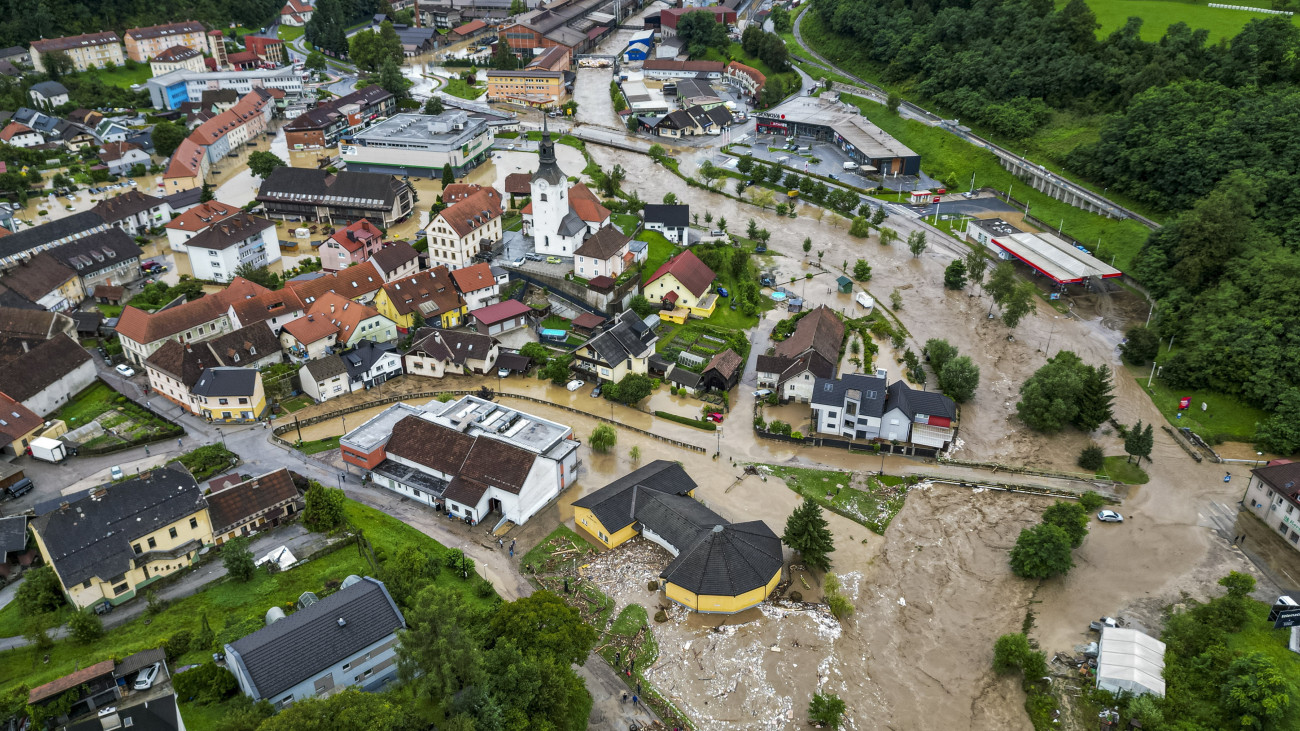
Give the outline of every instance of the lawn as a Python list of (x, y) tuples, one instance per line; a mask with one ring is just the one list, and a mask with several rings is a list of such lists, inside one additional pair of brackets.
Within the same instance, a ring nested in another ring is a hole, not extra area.
[[(1240, 631), (1226, 634), (1229, 651), (1244, 653), (1261, 652), (1274, 662), (1292, 688), (1300, 686), (1300, 663), (1296, 663), (1296, 655), (1288, 649), (1289, 630), (1275, 630), (1267, 619), (1271, 607), (1267, 603), (1251, 601), (1248, 619)], [(1274, 721), (1268, 728), (1283, 729), (1300, 729), (1300, 707), (1293, 695), (1285, 717)]]
[(316, 440), (306, 441), (295, 447), (304, 454), (311, 455), (339, 448), (339, 441), (342, 435), (336, 435)]
[(1149, 478), (1145, 471), (1138, 465), (1130, 461), (1129, 456), (1113, 456), (1105, 458), (1104, 467), (1096, 473), (1099, 478), (1115, 480), (1127, 484), (1146, 484)]
[(545, 329), (568, 330), (571, 328), (571, 321), (556, 315), (549, 315), (541, 322), (541, 327)]
[(122, 305), (113, 305), (101, 303), (95, 305), (105, 318), (110, 318), (119, 317), (124, 308)]
[(126, 89), (134, 85), (143, 83), (152, 77), (152, 72), (148, 63), (136, 63), (133, 68), (123, 66), (106, 69), (91, 70), (84, 72), (88, 76), (97, 78), (106, 84)]
[(483, 95), (486, 91), (486, 86), (472, 86), (461, 79), (456, 78), (448, 81), (442, 90), (446, 93), (457, 97), (469, 100), (473, 100)]
[(668, 240), (658, 231), (643, 230), (638, 236), (638, 240), (645, 241), (648, 245), (647, 257), (643, 269), (643, 283), (648, 281), (651, 276), (672, 256), (676, 248), (674, 244)]
[[(1128, 18), (1136, 16), (1143, 19), (1141, 39), (1152, 42), (1159, 41), (1169, 26), (1182, 21), (1193, 29), (1204, 29), (1208, 31), (1211, 44), (1238, 34), (1250, 20), (1269, 18), (1268, 14), (1209, 7), (1208, 1), (1190, 2), (1182, 0), (1086, 0), (1101, 26), (1096, 32), (1097, 39), (1103, 39), (1126, 24)], [(1227, 4), (1246, 6), (1271, 7), (1267, 2), (1246, 0)], [(1058, 0), (1057, 7), (1063, 7), (1069, 0)]]
[[(1211, 444), (1226, 441), (1253, 442), (1256, 424), (1269, 418), (1267, 412), (1249, 405), (1232, 395), (1198, 390), (1173, 389), (1158, 377), (1152, 380), (1151, 388), (1146, 389), (1151, 367), (1128, 367), (1128, 372), (1148, 393), (1157, 407), (1173, 426), (1189, 428)], [(1181, 397), (1190, 397), (1191, 407), (1180, 411), (1178, 405)], [(1207, 404), (1207, 410), (1201, 411), (1201, 403)]]
[[(640, 224), (640, 219), (634, 214), (617, 214), (612, 214), (611, 219), (614, 225), (618, 227), (625, 235), (632, 236)], [(642, 241), (645, 237), (637, 237)]]
[(93, 384), (78, 394), (56, 413), (56, 418), (63, 420), (67, 423), (70, 429), (75, 429), (93, 420), (114, 407), (114, 401), (119, 394), (104, 382), (97, 380)]
[(784, 480), (787, 486), (799, 494), (882, 535), (905, 501), (906, 487), (902, 487), (903, 478), (886, 475), (868, 477), (869, 490), (851, 488), (853, 473), (847, 472), (769, 465), (774, 476)]
[[(32, 647), (0, 652), (0, 692), (7, 691), (22, 682), (31, 688), (110, 657), (119, 659), (141, 650), (155, 647), (180, 630), (197, 630), (201, 616), (206, 616), (220, 643), (230, 642), (262, 627), (267, 608), (294, 602), (305, 591), (323, 592), (327, 581), (340, 581), (350, 574), (374, 574), (367, 561), (360, 556), (354, 545), (345, 545), (337, 550), (285, 572), (272, 575), (259, 570), (249, 582), (219, 581), (199, 593), (173, 602), (153, 616), (141, 616), (116, 628), (94, 643), (82, 646), (70, 640), (58, 641), (49, 653), (49, 662), (41, 665), (41, 654)], [(447, 549), (426, 535), (396, 519), (352, 501), (345, 502), (345, 512), (352, 523), (363, 531), (378, 556), (391, 556), (406, 545), (415, 545), (434, 555), (444, 554)], [(458, 589), (483, 580), (473, 577), (468, 583), (449, 571), (442, 571), (434, 583)], [(172, 667), (201, 662), (210, 656), (211, 648), (195, 648), (172, 663)], [(465, 601), (488, 607), (496, 601), (495, 595), (480, 597), (477, 591), (460, 591)]]
[(277, 29), (277, 36), (282, 40), (287, 42), (295, 40), (304, 34), (306, 28), (299, 26), (292, 26), (280, 24)]
[[(725, 63), (730, 60), (734, 60), (757, 70), (769, 79), (780, 78), (787, 88), (799, 88), (800, 82), (797, 72), (793, 70), (781, 73), (776, 73), (765, 63), (759, 59), (747, 54), (740, 43), (733, 43), (725, 54), (714, 48), (709, 49), (703, 60), (718, 61)], [(797, 44), (789, 46), (792, 53), (798, 49)]]
[[(658, 657), (658, 647), (653, 635), (649, 628), (649, 617), (646, 609), (639, 604), (631, 604), (624, 607), (608, 630), (608, 637), (602, 639), (608, 642), (600, 651), (601, 656), (612, 666), (625, 668), (630, 655), (635, 659), (638, 670), (650, 666)], [(644, 630), (644, 635), (640, 643), (634, 643), (634, 638)], [(615, 664), (616, 652), (620, 652), (619, 663)]]
[(300, 395), (280, 402), (281, 408), (290, 413), (297, 411), (315, 403), (311, 397), (304, 394)]

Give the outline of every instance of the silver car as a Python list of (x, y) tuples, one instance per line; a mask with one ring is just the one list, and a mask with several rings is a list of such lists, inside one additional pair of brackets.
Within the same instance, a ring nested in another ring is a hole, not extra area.
[(146, 690), (152, 687), (161, 669), (161, 663), (155, 663), (140, 671), (133, 686), (135, 690)]
[(1123, 519), (1122, 515), (1112, 510), (1101, 510), (1097, 515), (1098, 519), (1103, 522), (1123, 523)]

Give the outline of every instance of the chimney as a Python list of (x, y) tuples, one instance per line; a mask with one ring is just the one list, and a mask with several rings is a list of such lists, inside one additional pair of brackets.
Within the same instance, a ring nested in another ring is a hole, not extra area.
[(65, 513), (68, 509), (71, 504), (67, 501), (62, 501), (59, 505), (59, 509), (61, 513)]
[(330, 305), (330, 312), (333, 313), (334, 313), (335, 309), (335, 305), (336, 304), (332, 303)]

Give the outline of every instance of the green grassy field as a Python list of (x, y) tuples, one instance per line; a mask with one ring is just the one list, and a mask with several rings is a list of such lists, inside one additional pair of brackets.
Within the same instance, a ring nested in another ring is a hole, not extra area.
[(280, 402), (280, 406), (286, 411), (291, 413), (313, 404), (314, 400), (309, 396), (303, 394)]
[(71, 430), (87, 423), (107, 411), (113, 406), (114, 400), (119, 394), (102, 381), (97, 381), (78, 394), (57, 412), (56, 418), (64, 420)]
[(310, 455), (339, 448), (339, 444), (340, 436), (332, 436), (321, 439), (304, 442), (301, 446), (297, 447), (302, 453)]
[[(620, 214), (616, 213), (611, 215), (611, 222), (621, 230), (626, 235), (631, 236), (641, 221), (635, 214)], [(644, 236), (639, 238), (644, 241)]]
[[(780, 78), (787, 87), (796, 86), (800, 83), (797, 72), (792, 70), (777, 74), (765, 63), (759, 59), (747, 54), (740, 43), (733, 43), (725, 54), (714, 48), (709, 48), (703, 60), (721, 61), (725, 63), (729, 60), (734, 60), (757, 70), (769, 79)], [(797, 45), (790, 46), (791, 50), (797, 49)]]
[(469, 100), (474, 100), (486, 93), (486, 86), (472, 86), (460, 78), (449, 80), (442, 90), (448, 94), (461, 98)]
[(1097, 472), (1098, 477), (1107, 478), (1127, 484), (1144, 484), (1148, 482), (1149, 478), (1145, 471), (1135, 463), (1131, 462), (1127, 456), (1106, 456), (1103, 468)]
[(648, 246), (647, 258), (643, 268), (643, 282), (647, 281), (672, 255), (675, 249), (675, 245), (669, 241), (659, 232), (655, 231), (644, 230), (638, 235), (638, 239), (647, 242)]
[(298, 26), (290, 26), (282, 24), (277, 27), (277, 36), (282, 40), (288, 42), (296, 39), (302, 36), (306, 28)]
[[(1144, 20), (1140, 36), (1147, 41), (1159, 41), (1169, 26), (1182, 21), (1194, 29), (1209, 30), (1209, 43), (1237, 35), (1250, 20), (1268, 18), (1269, 14), (1209, 7), (1208, 1), (1188, 2), (1181, 0), (1087, 0), (1101, 27), (1096, 31), (1097, 38), (1103, 38), (1125, 25), (1129, 17), (1140, 17)], [(1270, 7), (1266, 0), (1224, 3), (1245, 6)], [(1068, 0), (1057, 0), (1057, 8), (1065, 5)]]
[(809, 498), (839, 514), (849, 518), (882, 535), (905, 501), (906, 489), (902, 490), (893, 496), (886, 494), (883, 488), (898, 486), (903, 482), (902, 478), (887, 475), (869, 478), (871, 489), (865, 491), (851, 487), (852, 473), (772, 465), (773, 474), (784, 481), (788, 487), (805, 498)]
[(152, 77), (152, 71), (147, 63), (137, 63), (133, 69), (129, 69), (125, 66), (108, 69), (93, 70), (84, 72), (86, 75), (94, 77), (109, 85), (121, 88), (128, 88), (136, 84), (141, 84)]
[[(1146, 389), (1151, 367), (1139, 367), (1127, 366), (1128, 372), (1148, 393), (1159, 410), (1173, 427), (1188, 427), (1211, 444), (1221, 441), (1253, 442), (1256, 424), (1269, 418), (1267, 412), (1249, 405), (1232, 395), (1194, 390), (1172, 389), (1160, 378), (1153, 379), (1151, 387)], [(1180, 412), (1178, 405), (1181, 397), (1190, 397), (1191, 407)], [(1208, 408), (1203, 412), (1199, 406), (1204, 402)]]

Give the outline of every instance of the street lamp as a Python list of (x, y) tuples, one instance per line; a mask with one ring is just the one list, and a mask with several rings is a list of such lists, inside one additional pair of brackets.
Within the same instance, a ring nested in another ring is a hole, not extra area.
[(1054, 333), (1055, 321), (1059, 319), (1059, 316), (1054, 316), (1054, 321), (1049, 332), (1049, 336), (1047, 340), (1045, 351), (1045, 361), (1050, 355), (1050, 345), (1052, 337)]

